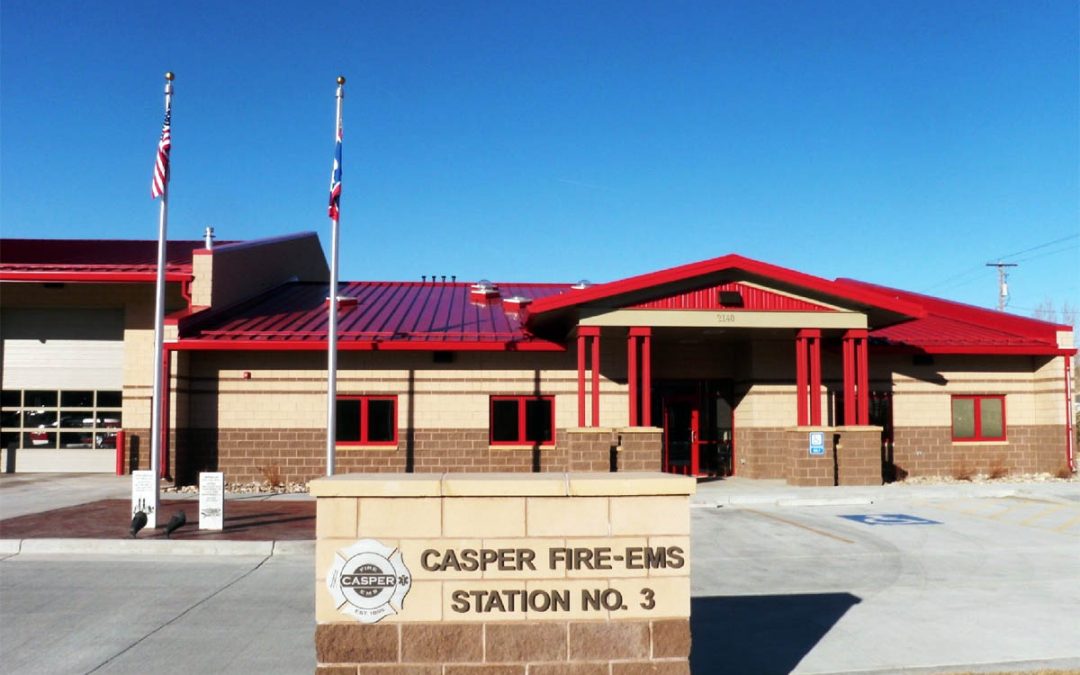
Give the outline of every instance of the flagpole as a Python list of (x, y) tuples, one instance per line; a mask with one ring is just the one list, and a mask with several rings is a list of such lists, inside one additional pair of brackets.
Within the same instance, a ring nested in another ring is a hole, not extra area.
[[(332, 208), (331, 258), (328, 311), (328, 355), (326, 461), (326, 476), (335, 475), (336, 453), (336, 399), (337, 381), (338, 293), (339, 225), (339, 208)], [(345, 79), (342, 75), (337, 77), (335, 139), (336, 144), (341, 143), (343, 89)], [(335, 173), (340, 172), (339, 156), (336, 156)], [(333, 191), (334, 174), (331, 179)], [(336, 152), (340, 152), (340, 144)]]
[[(154, 326), (153, 390), (152, 399), (150, 465), (153, 476), (153, 500), (147, 516), (147, 528), (156, 528), (156, 519), (160, 503), (160, 463), (162, 419), (163, 381), (163, 337), (163, 325), (165, 298), (165, 283), (169, 177), (166, 174), (160, 204), (157, 261), (155, 293), (156, 291)], [(165, 108), (167, 115), (171, 110), (171, 102), (174, 76), (172, 72), (165, 72)]]

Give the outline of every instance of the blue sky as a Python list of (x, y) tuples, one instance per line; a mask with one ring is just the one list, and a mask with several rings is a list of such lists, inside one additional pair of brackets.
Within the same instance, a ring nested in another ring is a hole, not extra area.
[(453, 274), (464, 280), (604, 281), (733, 252), (830, 278), (846, 276), (988, 306), (996, 303), (996, 272), (983, 264), (1001, 257), (1021, 265), (1010, 274), (1011, 310), (1027, 315), (1041, 301), (1080, 304), (1080, 93), (1077, 3), (1064, 1), (530, 2), (182, 2), (174, 3), (7, 0), (0, 6), (0, 226), (4, 237), (155, 238), (158, 214), (148, 188), (162, 113), (162, 72), (176, 71), (169, 237), (196, 239), (209, 224), (226, 240), (316, 230), (328, 249), (327, 193), (333, 146), (334, 77), (346, 74), (341, 273), (343, 279), (418, 279), (423, 274)]

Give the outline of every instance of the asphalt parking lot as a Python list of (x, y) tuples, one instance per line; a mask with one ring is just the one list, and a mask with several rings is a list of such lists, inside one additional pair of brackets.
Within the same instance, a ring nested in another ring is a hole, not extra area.
[[(1068, 486), (1041, 496), (922, 498), (895, 489), (873, 503), (809, 506), (752, 505), (724, 506), (697, 505), (691, 512), (693, 531), (693, 673), (798, 673), (1022, 671), (1040, 668), (1080, 669), (1080, 492)], [(292, 673), (313, 671), (312, 558), (306, 553), (269, 556), (68, 556), (13, 555), (0, 560), (0, 634), (3, 646), (2, 673)]]

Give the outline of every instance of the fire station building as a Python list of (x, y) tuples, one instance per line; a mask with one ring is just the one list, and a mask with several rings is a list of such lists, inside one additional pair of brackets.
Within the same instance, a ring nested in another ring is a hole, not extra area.
[[(338, 472), (547, 471), (666, 471), (690, 475), (776, 478), (800, 485), (873, 484), (920, 475), (1052, 472), (1074, 465), (1070, 370), (1075, 350), (1071, 328), (849, 279), (824, 279), (733, 254), (642, 275), (598, 284), (425, 280), (342, 282), (338, 289), (339, 339), (336, 447)], [(325, 474), (328, 265), (315, 233), (238, 242), (173, 241), (168, 244), (165, 362), (154, 363), (153, 326), (156, 241), (3, 240), (0, 245), (3, 467), (10, 471), (128, 471), (149, 466), (153, 368), (168, 373), (162, 471), (178, 483), (195, 482), (198, 471), (223, 470), (229, 483), (261, 479), (272, 474), (300, 481)]]

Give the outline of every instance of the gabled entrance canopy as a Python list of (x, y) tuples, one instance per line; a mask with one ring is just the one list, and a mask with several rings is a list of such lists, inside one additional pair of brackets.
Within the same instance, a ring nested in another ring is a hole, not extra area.
[(576, 333), (578, 373), (578, 426), (586, 425), (586, 360), (591, 362), (592, 427), (599, 426), (599, 372), (601, 335), (627, 339), (628, 404), (630, 425), (651, 426), (651, 342), (654, 335), (695, 332), (707, 335), (729, 332), (765, 331), (789, 336), (795, 347), (797, 424), (821, 424), (821, 342), (826, 333), (843, 341), (845, 423), (866, 425), (868, 417), (868, 331), (924, 317), (923, 307), (865, 288), (832, 281), (736, 255), (730, 255), (538, 299), (529, 308), (524, 326), (536, 335), (558, 341)]
[(575, 290), (537, 300), (529, 308), (526, 326), (539, 334), (565, 334), (577, 326), (616, 326), (709, 328), (874, 329), (926, 316), (921, 306), (869, 289), (833, 281), (732, 254), (721, 257)]

